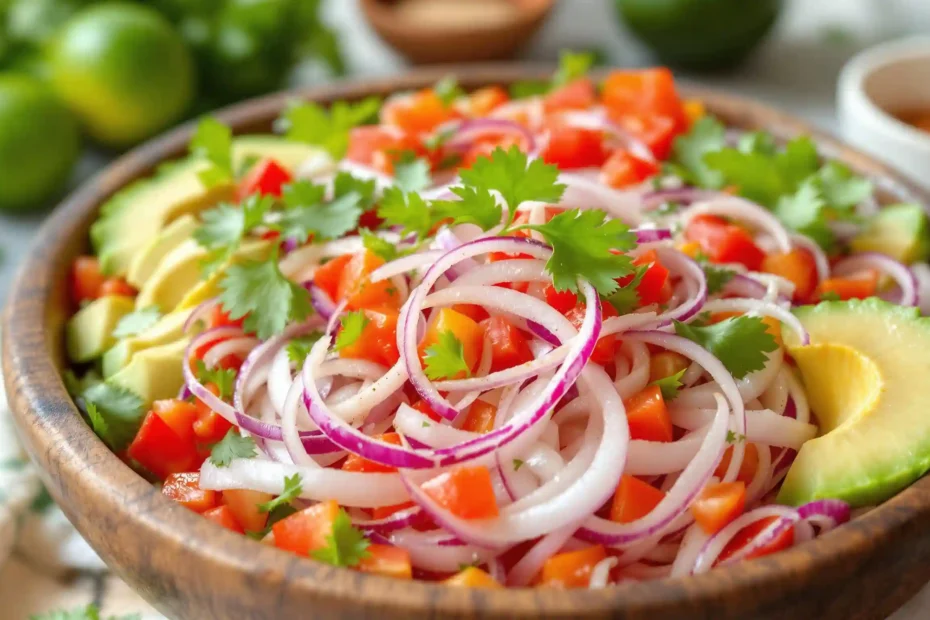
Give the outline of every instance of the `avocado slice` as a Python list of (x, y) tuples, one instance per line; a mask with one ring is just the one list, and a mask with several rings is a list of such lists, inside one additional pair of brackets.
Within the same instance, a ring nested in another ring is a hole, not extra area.
[(134, 355), (127, 366), (112, 376), (108, 382), (130, 390), (142, 398), (147, 407), (156, 400), (176, 397), (183, 384), (182, 362), (188, 343), (185, 338), (177, 341), (143, 350)]
[(237, 137), (233, 142), (233, 159), (234, 167), (237, 171), (250, 160), (254, 158), (260, 159), (270, 157), (293, 174), (304, 162), (313, 158), (326, 159), (333, 167), (335, 164), (324, 150), (305, 143), (289, 140), (283, 137), (270, 134), (254, 134)]
[(222, 292), (219, 285), (229, 266), (233, 264), (248, 260), (263, 260), (268, 257), (272, 247), (271, 242), (264, 240), (251, 240), (243, 243), (231, 259), (217, 269), (206, 279), (201, 281), (194, 287), (187, 292), (177, 306), (177, 310), (189, 310), (208, 300), (217, 296)]
[(185, 214), (194, 214), (219, 202), (233, 198), (234, 187), (232, 183), (222, 183), (209, 188), (205, 187), (197, 174), (209, 166), (205, 161), (187, 159), (164, 166), (151, 178), (138, 181), (117, 193), (101, 209), (101, 215), (91, 228), (91, 240), (105, 272), (112, 275), (125, 276), (135, 255), (160, 233), (164, 226)]
[(122, 339), (103, 354), (102, 363), (102, 372), (105, 379), (110, 377), (124, 368), (135, 354), (146, 349), (176, 341), (184, 337), (183, 326), (190, 314), (190, 310), (179, 310), (164, 316), (148, 329), (135, 336)]
[(873, 251), (883, 253), (905, 264), (927, 260), (930, 255), (930, 227), (925, 209), (919, 204), (909, 203), (890, 205), (882, 209), (869, 220), (864, 228), (850, 243), (854, 252)]
[(128, 268), (127, 281), (137, 289), (141, 289), (157, 268), (164, 257), (186, 240), (190, 239), (199, 225), (198, 221), (193, 215), (185, 214), (172, 222), (159, 232), (157, 236), (149, 242), (150, 243), (133, 256)]
[(798, 505), (821, 498), (839, 498), (855, 506), (873, 505), (887, 499), (906, 487), (930, 469), (930, 395), (922, 386), (930, 370), (930, 319), (920, 317), (917, 309), (903, 307), (875, 298), (842, 302), (828, 302), (798, 308), (794, 311), (810, 334), (811, 344), (802, 347), (791, 330), (785, 332), (785, 342), (801, 373), (811, 407), (819, 423), (821, 435), (803, 444), (777, 496), (780, 503)]
[(79, 311), (70, 319), (66, 327), (66, 346), (70, 360), (75, 363), (82, 363), (94, 360), (99, 357), (117, 341), (112, 334), (120, 319), (134, 310), (134, 303), (132, 297), (110, 295), (94, 300)]

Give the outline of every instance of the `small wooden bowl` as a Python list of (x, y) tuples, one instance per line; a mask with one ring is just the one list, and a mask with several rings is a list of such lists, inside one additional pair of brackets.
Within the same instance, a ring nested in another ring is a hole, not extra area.
[(516, 7), (516, 13), (511, 21), (498, 25), (484, 25), (476, 24), (468, 28), (435, 28), (430, 25), (413, 23), (399, 18), (396, 6), (401, 2), (385, 0), (361, 0), (361, 5), (368, 20), (379, 36), (409, 60), (417, 64), (460, 63), (510, 59), (535, 34), (549, 14), (554, 4), (554, 0), (511, 0)]
[[(422, 582), (399, 581), (328, 566), (268, 547), (220, 528), (166, 498), (112, 454), (83, 421), (59, 378), (64, 364), (62, 327), (68, 315), (67, 276), (71, 260), (87, 249), (87, 230), (101, 202), (128, 183), (151, 172), (162, 160), (183, 154), (193, 128), (188, 124), (124, 156), (66, 200), (43, 227), (23, 265), (4, 316), (3, 365), (7, 389), (21, 438), (56, 501), (109, 566), (162, 612), (174, 618), (230, 620), (304, 618), (326, 619), (375, 618), (398, 620), (413, 618), (616, 618), (654, 620), (695, 618), (860, 620), (884, 618), (930, 580), (930, 478), (924, 478), (875, 510), (809, 543), (775, 555), (711, 571), (700, 576), (624, 584), (595, 591), (542, 589), (466, 590)], [(783, 137), (808, 132), (828, 156), (837, 157), (877, 181), (880, 201), (927, 200), (929, 195), (902, 180), (888, 168), (788, 116), (761, 105), (718, 93), (687, 89), (686, 95), (702, 99), (710, 111), (735, 128), (765, 129)], [(291, 98), (301, 97), (323, 103), (422, 87), (442, 76), (435, 70), (385, 80), (343, 84), (273, 95), (221, 111), (218, 116), (240, 133), (266, 130)], [(461, 84), (467, 88), (545, 77), (546, 72), (512, 65), (476, 67), (457, 72)]]

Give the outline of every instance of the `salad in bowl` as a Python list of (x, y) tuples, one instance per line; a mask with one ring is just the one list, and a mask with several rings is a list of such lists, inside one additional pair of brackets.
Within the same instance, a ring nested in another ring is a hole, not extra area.
[(701, 101), (681, 99), (667, 69), (617, 70), (599, 82), (588, 76), (589, 58), (567, 53), (552, 80), (463, 91), (450, 77), (425, 90), (331, 105), (294, 102), (278, 121), (276, 134), (236, 136), (214, 117), (201, 119), (188, 155), (112, 196), (91, 228), (93, 253), (74, 261), (70, 286), (76, 312), (67, 325), (68, 387), (93, 429), (124, 461), (160, 487), (162, 494), (230, 530), (310, 559), (369, 573), (472, 587), (603, 587), (615, 583), (701, 573), (805, 543), (899, 492), (930, 469), (930, 423), (917, 383), (930, 362), (930, 320), (920, 317), (928, 298), (930, 235), (923, 204), (897, 204), (878, 209), (871, 182), (821, 154), (806, 135), (781, 141), (764, 132), (734, 132), (706, 113)]

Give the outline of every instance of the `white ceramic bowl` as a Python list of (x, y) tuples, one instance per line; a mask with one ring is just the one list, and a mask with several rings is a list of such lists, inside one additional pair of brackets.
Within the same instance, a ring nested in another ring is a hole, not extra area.
[(930, 133), (919, 130), (895, 118), (894, 113), (910, 109), (930, 110), (930, 36), (899, 40), (879, 45), (862, 52), (850, 60), (839, 75), (837, 101), (840, 126), (846, 140), (856, 147), (869, 152), (886, 161), (926, 187), (930, 187)]

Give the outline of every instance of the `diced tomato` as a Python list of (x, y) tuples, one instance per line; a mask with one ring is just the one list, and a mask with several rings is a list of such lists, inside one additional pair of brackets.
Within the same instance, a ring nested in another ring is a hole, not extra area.
[[(451, 332), (462, 344), (464, 359), (470, 370), (474, 371), (480, 359), (482, 350), (483, 330), (473, 319), (450, 308), (441, 308), (430, 317), (424, 336), (418, 345), (421, 362), (425, 364), (427, 349), (438, 342), (442, 333)], [(451, 379), (464, 378), (465, 372), (460, 372), (454, 377), (447, 377)]]
[(816, 295), (819, 300), (825, 297), (837, 297), (841, 300), (858, 299), (864, 299), (875, 295), (878, 281), (878, 272), (874, 270), (868, 270), (854, 276), (830, 278), (822, 281), (816, 288)]
[(419, 142), (415, 139), (381, 127), (369, 125), (352, 128), (349, 133), (349, 139), (346, 156), (348, 160), (369, 166), (387, 174), (393, 174), (394, 163), (401, 157), (404, 151), (416, 150), (419, 146)]
[[(227, 420), (219, 414), (211, 409), (201, 400), (197, 400), (195, 404), (196, 412), (196, 418), (192, 424), (192, 428), (197, 440), (204, 443), (214, 443), (220, 441), (226, 435), (233, 425)], [(219, 390), (215, 383), (208, 383), (204, 387), (218, 397), (219, 395)]]
[(506, 90), (499, 86), (489, 86), (477, 90), (471, 93), (468, 97), (468, 101), (467, 106), (469, 114), (474, 117), (483, 117), (488, 115), (492, 111), (509, 100), (509, 96)]
[[(671, 298), (671, 288), (667, 286), (669, 278), (669, 271), (659, 261), (655, 250), (648, 250), (632, 261), (635, 266), (648, 266), (636, 288), (641, 305), (660, 304), (666, 303)], [(625, 286), (633, 280), (634, 276), (630, 275), (616, 280), (620, 286)]]
[(438, 125), (460, 116), (453, 106), (448, 105), (431, 89), (425, 89), (407, 96), (399, 97), (388, 101), (382, 106), (381, 117), (384, 123), (398, 127), (406, 133), (416, 135), (432, 132)]
[(453, 310), (470, 318), (474, 321), (478, 323), (490, 317), (488, 312), (481, 306), (473, 304), (456, 304), (451, 306)]
[(475, 141), (468, 149), (459, 163), (460, 167), (465, 168), (471, 168), (474, 164), (476, 160), (482, 157), (490, 158), (493, 152), (499, 148), (506, 151), (515, 145), (519, 148), (524, 148), (525, 144), (523, 139), (511, 133), (504, 134), (488, 134)]
[(555, 288), (552, 284), (547, 284), (544, 291), (545, 298), (547, 303), (562, 314), (566, 313), (577, 305), (578, 299), (576, 294), (567, 289), (560, 291)]
[(659, 172), (659, 165), (653, 161), (642, 159), (624, 150), (617, 150), (609, 157), (603, 165), (601, 171), (604, 182), (614, 188), (621, 188), (637, 184), (653, 176)]
[(346, 266), (353, 258), (353, 254), (346, 254), (332, 259), (320, 266), (315, 272), (313, 276), (314, 284), (322, 290), (333, 300), (337, 300), (339, 292), (339, 287), (343, 272)]
[(389, 278), (375, 283), (371, 282), (368, 276), (376, 269), (384, 264), (384, 260), (367, 249), (353, 254), (343, 269), (334, 300), (338, 301), (346, 300), (348, 310), (355, 310), (385, 306), (399, 308), (402, 302), (399, 294)]
[(221, 304), (217, 303), (212, 309), (209, 316), (209, 324), (208, 326), (210, 329), (214, 328), (227, 326), (242, 327), (244, 323), (245, 317), (240, 318), (235, 320), (231, 319), (229, 313), (224, 310)]
[(78, 305), (82, 302), (96, 299), (101, 296), (101, 288), (107, 277), (103, 274), (98, 258), (90, 256), (80, 256), (73, 262), (71, 274), (71, 293), (74, 304)]
[[(387, 472), (395, 472), (396, 468), (373, 462), (355, 454), (349, 454), (342, 466), (342, 471), (362, 472), (366, 473)], [(374, 438), (390, 444), (399, 446), (402, 445), (399, 434), (393, 432), (389, 432), (374, 436)]]
[(236, 201), (241, 201), (254, 194), (281, 197), (283, 186), (292, 180), (292, 175), (272, 158), (264, 158), (251, 167), (244, 177), (239, 181), (236, 191)]
[(339, 506), (335, 501), (329, 500), (314, 505), (291, 515), (275, 523), (272, 527), (275, 545), (279, 548), (293, 552), (303, 557), (309, 555), (310, 551), (327, 546), (326, 538), (332, 534), (334, 522), (339, 513)]
[(587, 110), (596, 103), (596, 94), (594, 84), (590, 78), (580, 78), (557, 88), (544, 96), (543, 105), (545, 112), (549, 113), (566, 110)]
[(596, 565), (607, 557), (606, 551), (602, 545), (594, 545), (574, 551), (559, 553), (546, 560), (540, 573), (539, 584), (545, 586), (567, 588), (586, 588), (590, 585), (591, 572)]
[(668, 351), (661, 351), (652, 355), (650, 359), (650, 374), (649, 381), (653, 382), (674, 375), (686, 369), (690, 366), (690, 361), (679, 353)]
[(673, 438), (673, 431), (671, 419), (660, 389), (658, 385), (651, 385), (626, 400), (625, 405), (631, 439), (661, 442), (671, 442)]
[(100, 287), (99, 297), (112, 296), (121, 296), (134, 297), (139, 293), (136, 289), (130, 285), (122, 278), (107, 278)]
[(480, 466), (458, 466), (427, 481), (421, 487), (424, 492), (441, 507), (462, 519), (484, 519), (498, 516), (498, 507), (488, 467)]
[(199, 472), (174, 473), (167, 477), (162, 487), (162, 494), (173, 501), (177, 502), (195, 512), (202, 513), (217, 506), (217, 491), (201, 489), (199, 483)]
[(795, 248), (788, 252), (770, 254), (765, 256), (761, 265), (762, 271), (780, 276), (794, 283), (795, 287), (793, 298), (795, 302), (802, 303), (808, 300), (817, 285), (818, 279), (816, 264), (812, 255), (808, 250), (801, 248)]
[(405, 503), (390, 506), (376, 507), (372, 509), (372, 519), (385, 519), (398, 512), (415, 506), (414, 502), (403, 502)]
[[(595, 347), (590, 359), (595, 363), (602, 365), (606, 365), (613, 361), (615, 357), (618, 345), (618, 341), (616, 335), (612, 334), (600, 338)], [(580, 303), (564, 315), (577, 329), (582, 325), (586, 311), (586, 304)], [(617, 311), (611, 303), (602, 303), (602, 316), (604, 319), (618, 315)]]
[(687, 127), (687, 121), (681, 101), (677, 93), (672, 72), (665, 68), (652, 68), (637, 70), (620, 70), (612, 72), (602, 84), (601, 99), (613, 117), (618, 118), (631, 115), (648, 115), (663, 116), (674, 120), (676, 133), (682, 131)]
[(665, 497), (665, 493), (631, 475), (624, 475), (619, 483), (611, 505), (610, 518), (613, 522), (626, 523), (635, 521), (650, 513), (659, 503)]
[(193, 439), (181, 437), (154, 411), (150, 411), (146, 416), (137, 434), (127, 451), (128, 455), (150, 472), (162, 480), (172, 473), (180, 473), (193, 470), (201, 463)]
[(655, 157), (661, 161), (667, 159), (671, 152), (675, 137), (684, 129), (681, 125), (679, 119), (652, 113), (626, 114), (616, 119), (619, 124), (630, 133), (633, 137), (647, 146)]
[(353, 359), (366, 359), (390, 367), (397, 363), (399, 356), (396, 336), (398, 313), (396, 309), (387, 307), (372, 309), (367, 309), (363, 311), (368, 322), (364, 327), (360, 337), (353, 343), (341, 349), (339, 353), (341, 357)]
[[(503, 252), (491, 252), (488, 256), (488, 262), (494, 262), (513, 259), (532, 259), (533, 256), (521, 253), (515, 254)], [(522, 229), (512, 232), (510, 236), (521, 238), (530, 238), (530, 230)], [(514, 288), (510, 285), (506, 284), (506, 288)], [(505, 286), (505, 284), (501, 284), (501, 286)]]
[(361, 572), (376, 574), (401, 579), (412, 579), (412, 566), (410, 556), (408, 551), (400, 547), (382, 544), (371, 544), (366, 548), (367, 554), (354, 568)]
[(754, 242), (749, 233), (737, 225), (731, 224), (719, 217), (711, 215), (698, 215), (690, 220), (685, 231), (685, 235), (688, 240), (700, 244), (702, 252), (714, 263), (741, 263), (749, 269), (755, 271), (759, 270), (765, 257), (764, 253)]
[(175, 433), (185, 441), (192, 440), (194, 436), (193, 425), (198, 413), (197, 407), (192, 403), (181, 400), (171, 399), (155, 401), (152, 406), (152, 410), (161, 417), (164, 422), (168, 424)]
[(484, 571), (474, 566), (470, 566), (465, 568), (455, 575), (444, 580), (442, 583), (448, 586), (479, 588), (501, 588), (502, 586), (492, 577)]
[(236, 520), (228, 506), (222, 505), (204, 512), (202, 516), (227, 529), (240, 534), (244, 534), (244, 529)]
[(496, 406), (479, 399), (473, 402), (464, 421), (461, 426), (462, 430), (483, 434), (492, 430), (494, 425), (497, 410)]
[(513, 367), (526, 362), (532, 361), (534, 358), (527, 339), (520, 330), (504, 317), (496, 316), (482, 321), (481, 326), (491, 346), (492, 356), (491, 371), (495, 372)]
[(237, 521), (246, 531), (258, 532), (264, 530), (268, 517), (268, 513), (259, 511), (259, 504), (267, 503), (273, 499), (273, 495), (265, 492), (243, 489), (229, 489), (223, 492), (223, 502), (229, 509)]
[[(759, 462), (757, 449), (755, 444), (749, 443), (746, 447), (743, 460), (740, 465), (739, 471), (736, 479), (749, 487), (757, 471)], [(714, 473), (715, 476), (722, 479), (729, 467), (732, 456), (733, 446), (726, 448), (723, 456)]]
[(420, 399), (414, 402), (411, 406), (414, 409), (422, 413), (431, 419), (436, 422), (441, 422), (442, 419), (440, 415), (433, 410), (425, 400)]
[[(747, 545), (754, 538), (760, 533), (775, 522), (778, 518), (773, 516), (762, 519), (740, 530), (723, 549), (718, 558), (718, 563), (725, 560)], [(787, 528), (766, 545), (748, 554), (744, 559), (753, 559), (774, 553), (783, 550), (792, 546), (794, 542), (794, 528)]]
[(746, 486), (742, 481), (727, 483), (718, 483), (706, 486), (690, 508), (695, 520), (706, 533), (713, 534), (717, 532), (741, 514), (745, 508)]
[(549, 140), (542, 152), (541, 157), (546, 163), (555, 165), (564, 170), (592, 167), (601, 167), (609, 156), (604, 146), (603, 134), (601, 131), (583, 128), (563, 126), (555, 126), (550, 128)]

